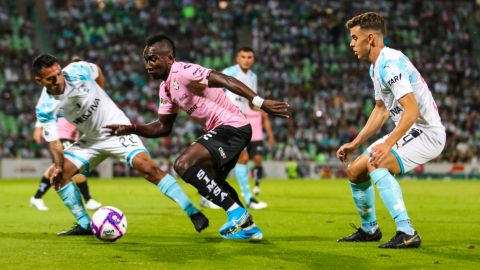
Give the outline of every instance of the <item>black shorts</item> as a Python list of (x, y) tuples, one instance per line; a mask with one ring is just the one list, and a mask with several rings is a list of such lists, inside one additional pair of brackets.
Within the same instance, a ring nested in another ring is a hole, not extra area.
[(196, 142), (204, 146), (210, 153), (214, 169), (220, 169), (224, 171), (229, 171), (234, 168), (241, 153), (250, 142), (252, 134), (251, 124), (250, 124), (237, 128), (226, 125), (222, 125), (217, 127), (208, 133), (198, 138)]
[(76, 142), (74, 140), (64, 139), (60, 139), (60, 141), (62, 145), (64, 150), (71, 146), (71, 145)]
[(264, 150), (264, 145), (263, 141), (251, 141), (249, 145), (248, 144), (247, 149), (249, 156), (249, 158), (253, 158), (255, 155), (259, 155), (264, 156), (265, 148)]

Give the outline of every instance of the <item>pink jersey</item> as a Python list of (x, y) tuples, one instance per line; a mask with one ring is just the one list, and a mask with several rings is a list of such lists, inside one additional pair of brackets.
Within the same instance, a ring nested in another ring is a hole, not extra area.
[(250, 122), (252, 130), (252, 137), (251, 141), (263, 141), (264, 138), (263, 133), (263, 112), (261, 111), (256, 111), (251, 109), (249, 105), (248, 107), (247, 105), (246, 114), (247, 117)]
[(77, 141), (79, 136), (79, 132), (75, 125), (67, 121), (66, 118), (61, 117), (57, 119), (57, 127), (59, 139), (66, 139), (70, 140)]
[(205, 68), (200, 65), (180, 62), (174, 62), (171, 68), (170, 73), (166, 81), (161, 83), (159, 94), (160, 97), (159, 114), (171, 114), (178, 113), (180, 107), (183, 110), (208, 132), (221, 125), (228, 125), (234, 127), (241, 127), (249, 124), (249, 122), (239, 108), (232, 103), (221, 88), (208, 88), (208, 82), (209, 76), (212, 70)]

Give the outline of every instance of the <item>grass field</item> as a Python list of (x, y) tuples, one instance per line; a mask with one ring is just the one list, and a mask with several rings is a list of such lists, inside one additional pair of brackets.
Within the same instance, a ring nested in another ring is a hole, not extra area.
[[(408, 211), (414, 225), (423, 239), (422, 248), (412, 250), (380, 250), (377, 243), (336, 243), (337, 239), (355, 232), (348, 223), (361, 224), (352, 200), (349, 186), (346, 181), (293, 181), (265, 180), (262, 184), (262, 194), (258, 197), (269, 204), (268, 209), (252, 211), (255, 222), (264, 231), (264, 241), (234, 241), (221, 239), (218, 230), (226, 220), (226, 214), (221, 210), (203, 210), (210, 220), (210, 227), (200, 234), (195, 231), (190, 221), (177, 205), (159, 192), (156, 187), (140, 179), (126, 179), (106, 180), (90, 179), (89, 184), (93, 197), (105, 205), (116, 206), (125, 213), (128, 223), (126, 235), (116, 243), (104, 243), (93, 237), (57, 237), (56, 233), (70, 228), (75, 220), (52, 189), (43, 197), (50, 211), (42, 212), (30, 207), (28, 201), (37, 188), (38, 181), (22, 180), (0, 180), (0, 269), (321, 269), (460, 269), (480, 269), (480, 181), (400, 181)], [(395, 233), (395, 224), (376, 192), (377, 219), (384, 235), (381, 242), (388, 241)], [(197, 206), (200, 198), (193, 188), (181, 182), (183, 188)]]

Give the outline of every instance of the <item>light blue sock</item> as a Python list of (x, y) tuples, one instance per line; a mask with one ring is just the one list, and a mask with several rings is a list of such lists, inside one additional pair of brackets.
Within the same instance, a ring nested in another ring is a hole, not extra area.
[(235, 172), (237, 180), (241, 189), (244, 194), (245, 203), (248, 205), (250, 201), (253, 196), (250, 190), (248, 178), (247, 167), (247, 165), (240, 164), (236, 164), (235, 168)]
[(200, 212), (193, 204), (189, 198), (186, 195), (182, 189), (179, 185), (175, 178), (168, 173), (160, 182), (157, 186), (161, 192), (174, 201), (184, 210), (189, 217), (193, 214)]
[(379, 191), (380, 196), (390, 213), (392, 217), (395, 221), (397, 225), (397, 230), (402, 231), (410, 235), (414, 235), (414, 230), (409, 221), (409, 218), (404, 203), (401, 189), (396, 179), (391, 175), (387, 169), (378, 169), (370, 173), (371, 180), (373, 180)]
[(378, 227), (375, 214), (375, 209), (374, 205), (375, 199), (375, 194), (373, 186), (369, 179), (366, 183), (355, 184), (350, 182), (352, 193), (353, 198), (357, 209), (361, 218), (362, 222), (361, 228), (367, 233), (372, 234), (374, 230)]
[(82, 199), (80, 193), (75, 185), (71, 182), (62, 188), (60, 190), (56, 191), (59, 196), (67, 207), (77, 220), (79, 225), (85, 229), (89, 228), (90, 224), (90, 219), (83, 205)]

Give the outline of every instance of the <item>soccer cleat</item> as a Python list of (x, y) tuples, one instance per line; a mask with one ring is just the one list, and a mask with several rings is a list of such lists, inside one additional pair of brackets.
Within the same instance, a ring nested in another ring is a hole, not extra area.
[(227, 239), (252, 239), (259, 240), (263, 238), (263, 234), (261, 230), (261, 229), (256, 226), (254, 228), (247, 230), (243, 229), (236, 232), (232, 234), (224, 235), (223, 234), (222, 238)]
[(95, 210), (101, 207), (102, 205), (101, 203), (94, 201), (96, 200), (90, 199), (86, 202), (85, 207), (88, 210)]
[(228, 218), (227, 222), (223, 225), (219, 231), (221, 235), (230, 234), (235, 232), (238, 228), (244, 224), (252, 221), (252, 215), (245, 209), (239, 206), (235, 210), (229, 211), (227, 212)]
[(260, 195), (261, 191), (259, 187), (257, 186), (256, 185), (253, 189), (253, 195), (256, 196)]
[(221, 209), (221, 207), (217, 206), (217, 205), (210, 201), (205, 198), (202, 198), (200, 201), (199, 205), (202, 207), (212, 209)]
[(42, 211), (46, 211), (50, 209), (49, 208), (45, 206), (43, 199), (37, 199), (33, 197), (31, 197), (30, 201), (30, 205), (31, 207), (35, 206), (38, 210)]
[(265, 203), (257, 200), (253, 198), (251, 198), (249, 203), (247, 204), (247, 208), (257, 210), (263, 209), (267, 207), (268, 205)]
[(199, 212), (192, 214), (190, 217), (191, 220), (194, 225), (197, 232), (200, 232), (205, 229), (209, 226), (209, 221), (207, 217), (201, 212)]
[(387, 242), (379, 246), (379, 248), (403, 249), (406, 248), (416, 248), (420, 247), (422, 241), (418, 233), (415, 231), (414, 235), (409, 235), (404, 232), (400, 231), (397, 231), (395, 236)]
[(75, 226), (74, 227), (73, 226), (71, 230), (62, 232), (57, 234), (57, 236), (80, 236), (93, 235), (93, 233), (89, 226), (89, 228), (87, 229), (82, 228), (79, 224), (75, 223), (74, 223)]
[(382, 237), (382, 233), (379, 227), (375, 228), (373, 234), (369, 234), (362, 229), (357, 227), (352, 223), (350, 225), (358, 231), (346, 237), (337, 240), (337, 242), (376, 242), (380, 241)]

